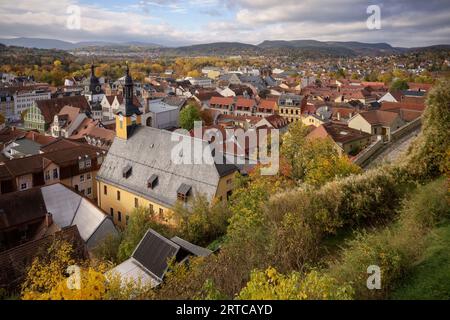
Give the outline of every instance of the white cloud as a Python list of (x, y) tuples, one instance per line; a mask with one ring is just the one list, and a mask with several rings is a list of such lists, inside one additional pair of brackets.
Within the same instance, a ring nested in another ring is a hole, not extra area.
[[(450, 42), (449, 27), (450, 5), (447, 1), (431, 0), (380, 0), (382, 19), (382, 29), (373, 31), (366, 28), (366, 7), (370, 3), (366, 0), (302, 0), (225, 0), (225, 2), (217, 0), (136, 0), (135, 4), (125, 8), (103, 7), (96, 5), (82, 5), (81, 30), (75, 31), (66, 29), (67, 14), (66, 10), (69, 5), (77, 4), (77, 0), (17, 0), (18, 1), (0, 1), (0, 37), (24, 36), (29, 37), (46, 37), (72, 41), (93, 40), (125, 41), (134, 40), (174, 44), (183, 42), (241, 41), (255, 44), (264, 40), (285, 39), (349, 40), (373, 42), (388, 42), (394, 45), (415, 46)], [(163, 21), (161, 17), (153, 16), (155, 6), (170, 13), (184, 13), (186, 21), (196, 24), (197, 28), (177, 28), (172, 20)], [(204, 15), (206, 19), (190, 20), (192, 10)], [(227, 18), (220, 18), (226, 14)]]

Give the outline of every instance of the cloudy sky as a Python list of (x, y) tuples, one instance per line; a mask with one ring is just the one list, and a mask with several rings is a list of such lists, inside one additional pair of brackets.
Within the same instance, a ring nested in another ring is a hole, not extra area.
[[(450, 45), (450, 0), (384, 0), (375, 1), (351, 0), (107, 0), (0, 0), (0, 38), (23, 37), (51, 38), (75, 42), (96, 40), (111, 41), (140, 41), (151, 42), (167, 45), (176, 45), (223, 41), (236, 41), (257, 44), (264, 40), (283, 40), (306, 39), (345, 41), (387, 42), (395, 46), (411, 47), (445, 43)], [(366, 22), (369, 16), (366, 9), (370, 5), (379, 5), (381, 12), (381, 30), (368, 30)], [(80, 29), (68, 28), (69, 8), (74, 5), (80, 8)]]

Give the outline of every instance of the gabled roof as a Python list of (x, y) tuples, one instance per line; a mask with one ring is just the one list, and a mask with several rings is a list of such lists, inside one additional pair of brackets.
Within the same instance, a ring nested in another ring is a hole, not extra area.
[(268, 100), (262, 99), (264, 100), (261, 100), (258, 106), (259, 108), (271, 110), (276, 110), (277, 108), (277, 102), (273, 100)]
[(414, 103), (396, 102), (390, 102), (384, 101), (386, 102), (382, 102), (380, 110), (386, 111), (399, 109), (412, 110), (423, 112), (426, 108), (425, 104)]
[(231, 105), (234, 103), (234, 99), (231, 97), (222, 97), (212, 96), (210, 100), (210, 105)]
[(44, 100), (39, 100), (35, 102), (38, 109), (40, 109), (46, 123), (50, 123), (53, 121), (53, 117), (60, 112), (63, 107), (68, 105), (77, 108), (82, 112), (90, 111), (90, 107), (87, 99), (83, 96), (69, 96), (60, 98)]
[[(7, 168), (11, 175), (15, 176), (19, 176), (27, 174), (39, 173), (43, 172), (44, 166), (51, 161), (61, 166), (65, 166), (78, 163), (78, 157), (87, 155), (92, 158), (97, 158), (97, 153), (102, 152), (102, 150), (96, 147), (86, 144), (71, 142), (68, 143), (63, 140), (50, 144), (40, 150), (45, 150), (44, 153), (34, 155), (22, 158), (14, 159), (5, 162), (4, 166)], [(60, 147), (59, 144), (63, 144)]]
[(274, 127), (272, 128), (278, 129), (282, 128), (288, 125), (289, 123), (287, 119), (277, 114), (274, 114), (264, 118), (265, 119)]
[(0, 230), (20, 225), (32, 221), (42, 219), (46, 216), (47, 210), (41, 193), (38, 188), (21, 191), (19, 195), (17, 192), (4, 194), (0, 196)]
[(180, 246), (162, 236), (158, 233), (151, 229), (150, 228), (144, 236), (134, 251), (132, 257), (146, 269), (159, 279), (162, 279), (168, 267), (168, 260), (174, 257), (180, 249)]
[(108, 272), (107, 274), (119, 274), (123, 283), (129, 281), (140, 282), (144, 284), (150, 284), (153, 288), (161, 283), (168, 268), (168, 261), (175, 258), (175, 262), (181, 262), (191, 255), (205, 257), (213, 253), (209, 250), (198, 246), (178, 237), (174, 237), (170, 240), (151, 229), (149, 229), (136, 247), (131, 257)]
[(204, 257), (209, 256), (212, 252), (211, 250), (195, 245), (177, 236), (174, 237), (170, 239), (170, 240), (178, 245), (183, 249), (187, 251), (191, 254), (196, 256), (200, 256)]
[(308, 134), (308, 138), (323, 138), (330, 137), (334, 141), (339, 144), (343, 144), (363, 139), (370, 138), (371, 135), (362, 131), (350, 128), (345, 124), (337, 123), (333, 122), (329, 122), (321, 125)]
[(59, 228), (63, 228), (76, 225), (79, 231), (81, 237), (90, 248), (93, 247), (108, 234), (118, 234), (110, 218), (106, 216), (103, 212), (88, 200), (61, 184), (57, 183), (52, 185), (29, 189), (24, 191), (19, 191), (5, 194), (0, 197), (0, 208), (4, 208), (5, 214), (4, 218), (0, 213), (0, 227), (21, 223), (39, 218), (44, 218), (46, 213), (51, 213), (53, 221)]
[(250, 108), (256, 105), (256, 101), (252, 99), (249, 99), (240, 97), (236, 99), (236, 107), (243, 107)]
[(360, 113), (360, 114), (369, 124), (374, 125), (379, 125), (390, 126), (396, 119), (396, 118), (400, 116), (398, 114), (394, 112), (377, 110), (371, 110), (373, 111), (368, 111)]
[(418, 83), (408, 82), (408, 85), (410, 90), (414, 90), (419, 91), (417, 90), (429, 91), (432, 87), (433, 86), (432, 84)]

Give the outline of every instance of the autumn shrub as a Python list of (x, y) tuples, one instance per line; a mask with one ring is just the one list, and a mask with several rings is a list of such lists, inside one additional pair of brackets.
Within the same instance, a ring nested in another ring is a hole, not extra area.
[(114, 264), (118, 264), (118, 255), (119, 247), (122, 241), (122, 231), (117, 235), (108, 235), (103, 239), (93, 248), (92, 252), (95, 257), (104, 261), (108, 261)]
[(206, 246), (226, 233), (229, 218), (231, 217), (231, 213), (225, 202), (221, 201), (210, 204), (204, 195), (199, 195), (194, 198), (188, 207), (181, 203), (177, 203), (173, 209), (175, 223), (176, 225), (176, 234), (182, 238), (188, 241), (201, 246)]
[[(426, 245), (425, 236), (430, 229), (443, 219), (450, 217), (450, 209), (448, 201), (447, 184), (445, 180), (441, 179), (424, 186), (418, 188), (403, 204), (398, 220), (393, 224), (380, 230), (359, 232), (355, 238), (347, 242), (346, 246), (342, 251), (340, 259), (330, 265), (330, 275), (345, 283), (350, 282), (355, 289), (356, 297), (361, 299), (380, 298), (385, 298), (396, 283), (411, 267), (420, 257)], [(380, 266), (382, 286), (381, 290), (368, 290), (366, 284), (367, 268), (372, 265)]]
[(121, 241), (118, 247), (117, 257), (116, 259), (118, 263), (122, 262), (129, 258), (144, 235), (151, 228), (160, 233), (170, 238), (173, 231), (170, 226), (167, 225), (158, 221), (154, 213), (147, 208), (140, 207), (135, 209), (134, 209), (130, 216), (127, 227), (125, 229), (122, 234)]
[(374, 169), (363, 174), (329, 182), (319, 189), (304, 187), (300, 189), (281, 193), (272, 197), (266, 205), (265, 214), (269, 224), (269, 228), (273, 245), (273, 265), (283, 272), (291, 270), (302, 270), (310, 264), (315, 264), (321, 258), (321, 243), (324, 238), (344, 228), (375, 226), (382, 225), (396, 217), (396, 210), (407, 190), (411, 189), (414, 184), (407, 177), (403, 177), (400, 168), (388, 166), (378, 169)]
[(352, 299), (353, 293), (353, 289), (348, 285), (341, 285), (334, 279), (328, 275), (322, 273), (315, 270), (310, 271), (306, 274), (302, 274), (297, 272), (292, 272), (287, 275), (280, 274), (275, 268), (271, 267), (264, 271), (255, 270), (251, 273), (250, 280), (238, 295), (238, 299), (251, 300), (347, 300)]

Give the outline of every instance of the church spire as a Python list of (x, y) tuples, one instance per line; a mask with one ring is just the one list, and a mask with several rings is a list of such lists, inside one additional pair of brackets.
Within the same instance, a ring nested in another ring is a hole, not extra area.
[(123, 92), (125, 105), (125, 112), (119, 111), (116, 117), (116, 136), (123, 139), (128, 139), (132, 135), (134, 131), (141, 123), (141, 116), (142, 112), (140, 111), (138, 106), (136, 106), (134, 102), (133, 91), (133, 81), (130, 72), (129, 67), (127, 62), (126, 69), (125, 80), (123, 88)]
[(127, 62), (126, 68), (126, 72), (124, 88), (125, 104), (125, 110), (127, 115), (130, 115), (133, 109), (134, 109), (133, 100), (133, 82), (132, 78), (130, 74), (128, 63)]

